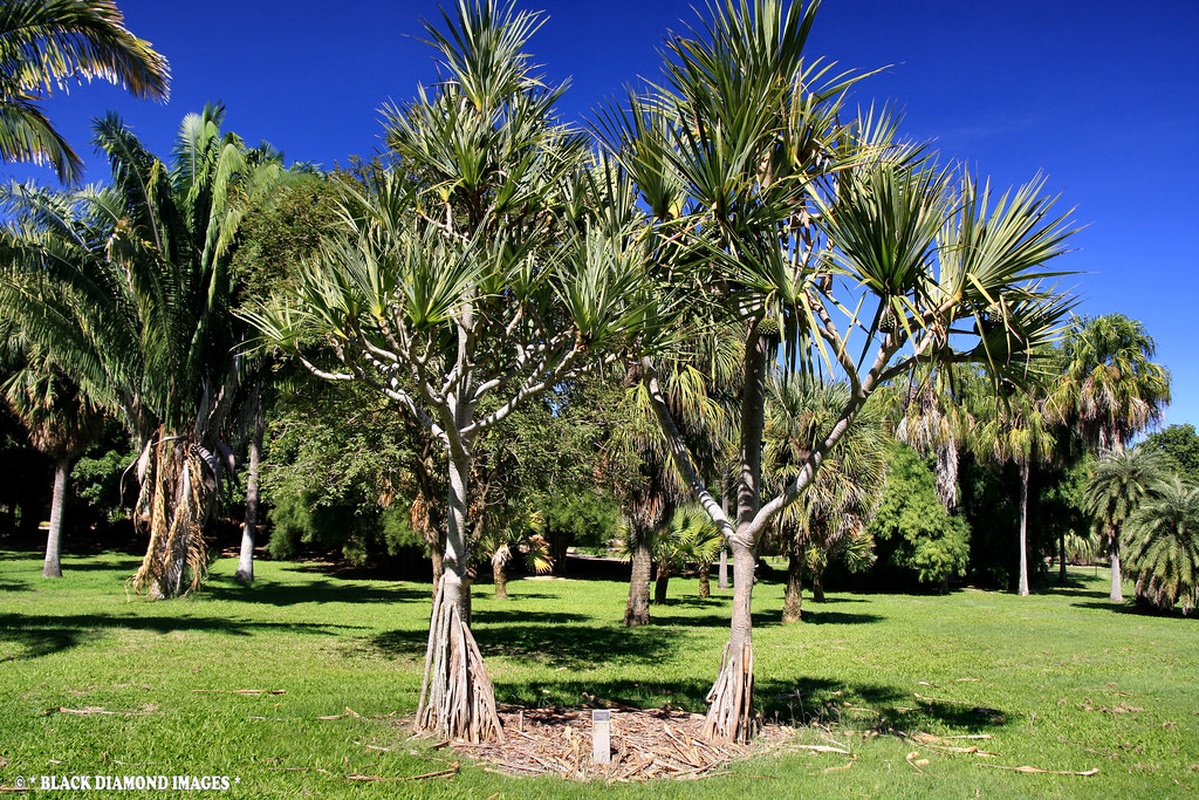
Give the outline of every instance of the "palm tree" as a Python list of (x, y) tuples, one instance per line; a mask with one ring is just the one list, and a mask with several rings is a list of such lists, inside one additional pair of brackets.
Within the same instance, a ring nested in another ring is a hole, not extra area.
[(997, 386), (979, 380), (977, 387), (989, 386), (999, 391), (987, 391), (988, 397), (976, 398), (975, 420), (970, 439), (971, 449), (982, 458), (988, 458), (998, 463), (1013, 461), (1020, 469), (1020, 514), (1018, 532), (1018, 596), (1030, 595), (1027, 532), (1030, 477), (1032, 463), (1046, 463), (1056, 458), (1058, 441), (1054, 418), (1047, 410), (1047, 400), (1034, 383), (1021, 389), (1006, 380)]
[(62, 578), (61, 557), (61, 541), (67, 482), (72, 462), (94, 441), (102, 426), (102, 417), (98, 408), (56, 369), (36, 357), (15, 373), (0, 388), (9, 407), (28, 432), (33, 446), (52, 460), (55, 466), (50, 519), (42, 578)]
[(658, 568), (655, 581), (654, 604), (659, 605), (666, 603), (669, 578), (683, 569), (688, 562), (695, 562), (700, 565), (709, 564), (717, 557), (724, 540), (719, 530), (698, 506), (689, 505), (678, 509), (673, 514), (667, 527), (657, 532), (653, 544), (653, 556)]
[(0, 161), (27, 161), (52, 165), (61, 181), (74, 184), (83, 168), (82, 161), (45, 115), (38, 103), (55, 89), (99, 78), (126, 88), (135, 96), (165, 101), (168, 97), (169, 67), (165, 59), (124, 27), (122, 14), (112, 0), (3, 0), (0, 4)]
[[(523, 49), (542, 19), (539, 14), (519, 13), (493, 0), (460, 1), (456, 14), (444, 13), (444, 28), (425, 26), (445, 70), (443, 80), (408, 104), (386, 109), (386, 141), (399, 164), (368, 177), (364, 186), (346, 186), (340, 209), (344, 223), (303, 275), (296, 298), (269, 306), (252, 316), (269, 340), (291, 349), (314, 374), (332, 380), (359, 380), (394, 401), (396, 409), (417, 419), (446, 452), (448, 479), (444, 572), (434, 604), (416, 727), (474, 741), (503, 737), (491, 686), (469, 626), (469, 487), (478, 436), (503, 422), (521, 405), (574, 378), (613, 363), (619, 350), (640, 346), (652, 308), (645, 300), (640, 252), (629, 245), (629, 232), (618, 228), (632, 211), (632, 194), (619, 188), (604, 195), (610, 173), (590, 170), (581, 134), (558, 121), (554, 106), (565, 87), (545, 88)], [(308, 343), (321, 343), (324, 350), (300, 352)]]
[[(1063, 251), (1062, 219), (1050, 217), (1037, 181), (995, 201), (987, 184), (937, 168), (925, 150), (899, 141), (894, 115), (871, 111), (843, 121), (844, 93), (857, 77), (834, 77), (825, 63), (805, 61), (803, 50), (819, 3), (727, 2), (711, 6), (711, 20), (699, 29), (668, 39), (664, 80), (630, 99), (628, 109), (610, 109), (601, 123), (608, 147), (639, 188), (649, 259), (662, 286), (687, 297), (691, 308), (738, 326), (743, 347), (736, 509), (727, 514), (707, 489), (674, 420), (652, 359), (643, 363), (646, 385), (676, 466), (705, 510), (721, 528), (733, 552), (735, 589), (729, 644), (713, 691), (705, 731), (716, 739), (746, 739), (753, 728), (752, 578), (757, 544), (774, 518), (805, 491), (834, 444), (845, 434), (877, 387), (926, 361), (981, 361), (1002, 370), (1032, 344), (1047, 337), (1070, 303), (1034, 283), (1047, 274), (1042, 264)], [(818, 362), (847, 376), (851, 398), (816, 444), (803, 467), (781, 493), (764, 501), (761, 458), (767, 376), (776, 368), (813, 372)]]
[(936, 460), (936, 489), (938, 497), (948, 513), (952, 513), (957, 507), (957, 480), (960, 446), (969, 439), (973, 419), (961, 401), (962, 372), (951, 365), (936, 371), (925, 365), (913, 371), (896, 407), (903, 412), (894, 426), (896, 439), (921, 452), (933, 455)]
[[(1117, 313), (1098, 317), (1076, 319), (1062, 344), (1065, 368), (1049, 399), (1054, 416), (1076, 429), (1092, 454), (1123, 450), (1137, 434), (1160, 421), (1163, 410), (1170, 403), (1170, 374), (1164, 367), (1151, 361), (1155, 354), (1155, 342), (1140, 322)], [(1112, 602), (1122, 602), (1119, 546), (1119, 536), (1105, 537), (1109, 547), (1112, 575)]]
[(1174, 475), (1152, 487), (1152, 492), (1125, 521), (1120, 532), (1129, 571), (1136, 575), (1136, 595), (1164, 611), (1172, 610), (1179, 603), (1185, 616), (1199, 604), (1199, 488)]
[(28, 185), (10, 187), (3, 199), (19, 216), (20, 226), (4, 231), (4, 245), (14, 254), (8, 267), (11, 279), (0, 285), (0, 306), (11, 310), (25, 335), (92, 400), (113, 410), (141, 450), (136, 469), (142, 486), (134, 514), (151, 537), (145, 558), (132, 583), (154, 598), (171, 597), (201, 582), (206, 566), (202, 534), (229, 453), (219, 436), (239, 396), (242, 363), (232, 352), (239, 343), (229, 301), (237, 279), (228, 265), (245, 208), (273, 189), (286, 175), (275, 159), (256, 160), (236, 135), (220, 132), (224, 108), (210, 105), (201, 113), (186, 116), (180, 129), (171, 168), (151, 154), (115, 115), (95, 121), (95, 144), (108, 156), (113, 178), (111, 187), (67, 192), (44, 191)]
[[(813, 591), (819, 586), (823, 600), (821, 576), (832, 551), (860, 538), (866, 521), (874, 511), (885, 485), (887, 447), (879, 405), (865, 407), (856, 424), (829, 451), (826, 460), (801, 499), (785, 508), (776, 520), (789, 559), (787, 587), (784, 594), (783, 622), (796, 622), (802, 618), (802, 580), (805, 569), (813, 571)], [(794, 479), (827, 429), (850, 400), (850, 391), (846, 384), (822, 381), (810, 377), (770, 382), (765, 430), (766, 484), (776, 491)]]
[(1119, 542), (1122, 538), (1122, 527), (1161, 479), (1163, 474), (1163, 464), (1156, 454), (1138, 449), (1128, 450), (1120, 449), (1107, 452), (1094, 464), (1086, 495), (1086, 510), (1092, 516), (1095, 532), (1106, 546), (1112, 557), (1110, 600), (1114, 603), (1123, 603)]

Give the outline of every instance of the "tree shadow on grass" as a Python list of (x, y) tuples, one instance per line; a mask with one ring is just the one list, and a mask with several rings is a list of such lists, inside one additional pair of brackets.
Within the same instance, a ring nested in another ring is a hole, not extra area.
[(126, 630), (149, 631), (165, 634), (176, 632), (209, 632), (237, 636), (248, 636), (267, 631), (328, 635), (350, 630), (361, 630), (363, 626), (307, 623), (289, 623), (240, 620), (223, 617), (76, 615), (51, 617), (16, 614), (0, 614), (0, 626), (6, 640), (16, 642), (24, 648), (24, 652), (4, 658), (0, 662), (27, 660), (60, 652), (89, 643), (108, 630)]
[(335, 580), (311, 580), (301, 583), (292, 582), (282, 583), (259, 581), (249, 587), (239, 584), (229, 578), (211, 580), (201, 591), (204, 596), (217, 600), (262, 604), (283, 607), (306, 603), (348, 603), (353, 604), (390, 603), (414, 601), (430, 602), (430, 592), (422, 586), (402, 585), (387, 585), (381, 586), (339, 582)]
[(904, 688), (885, 684), (848, 683), (816, 678), (801, 678), (791, 682), (776, 679), (759, 683), (757, 695), (763, 718), (793, 725), (817, 725), (856, 729), (914, 732), (933, 724), (976, 734), (1007, 725), (1009, 715), (1002, 710), (949, 699), (920, 699)]
[[(913, 733), (933, 726), (976, 735), (1009, 725), (1009, 715), (998, 709), (954, 703), (918, 700), (902, 687), (882, 684), (849, 683), (817, 678), (800, 678), (792, 681), (777, 679), (758, 683), (755, 706), (762, 720), (794, 726), (817, 726), (845, 730), (874, 730), (884, 734), (898, 732)], [(704, 713), (711, 681), (700, 678), (665, 680), (581, 680), (574, 676), (559, 677), (562, 673), (547, 673), (543, 680), (517, 684), (496, 684), (497, 702), (527, 707), (568, 706), (658, 708), (667, 705), (696, 713)], [(718, 664), (713, 662), (713, 677)]]
[[(712, 627), (727, 628), (730, 624), (729, 613), (694, 616), (664, 612), (670, 605), (652, 606), (650, 615), (651, 625), (693, 627)], [(805, 607), (802, 624), (839, 624), (846, 625), (875, 623), (885, 621), (885, 617), (875, 614), (844, 611), (828, 611), (821, 608), (812, 609)], [(753, 611), (753, 620), (755, 629), (782, 626), (782, 613), (780, 608)]]
[[(486, 623), (479, 617), (471, 627), (484, 659), (501, 655), (525, 663), (541, 664), (550, 669), (579, 670), (611, 665), (657, 661), (672, 653), (689, 634), (683, 629), (626, 628), (609, 625), (554, 625), (552, 619), (542, 623), (546, 616), (538, 614), (535, 622)], [(371, 638), (370, 643), (387, 656), (409, 658), (423, 655), (427, 644), (427, 630), (390, 630)]]

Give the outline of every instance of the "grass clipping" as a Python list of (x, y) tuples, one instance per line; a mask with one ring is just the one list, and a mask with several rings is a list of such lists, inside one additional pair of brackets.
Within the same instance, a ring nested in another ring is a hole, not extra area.
[(619, 782), (641, 781), (659, 778), (694, 779), (715, 775), (732, 761), (766, 753), (789, 738), (790, 729), (776, 725), (763, 726), (758, 737), (750, 744), (712, 743), (701, 737), (705, 716), (671, 708), (642, 710), (625, 707), (612, 711), (610, 763), (600, 764), (593, 761), (591, 709), (550, 708), (500, 710), (507, 741), (500, 743), (445, 742), (445, 746), (489, 764), (510, 775), (555, 775), (568, 779)]

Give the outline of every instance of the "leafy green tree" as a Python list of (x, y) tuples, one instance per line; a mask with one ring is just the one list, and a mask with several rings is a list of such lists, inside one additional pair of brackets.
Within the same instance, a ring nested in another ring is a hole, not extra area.
[(1171, 425), (1162, 430), (1150, 434), (1136, 447), (1148, 451), (1160, 453), (1178, 472), (1183, 479), (1195, 483), (1199, 483), (1199, 435), (1192, 424)]
[(1129, 571), (1136, 576), (1136, 594), (1139, 599), (1143, 598), (1160, 610), (1169, 611), (1180, 603), (1184, 615), (1190, 613), (1199, 603), (1199, 486), (1182, 481), (1178, 476), (1172, 476), (1153, 487), (1152, 493), (1142, 500), (1134, 512), (1125, 519), (1121, 532)]
[(964, 571), (969, 557), (969, 529), (963, 517), (949, 515), (937, 497), (935, 476), (917, 453), (905, 445), (896, 445), (891, 454), (886, 487), (881, 503), (866, 530), (880, 542), (880, 562), (911, 572), (920, 582), (937, 583), (954, 574)]
[(75, 183), (83, 169), (82, 161), (45, 115), (39, 104), (56, 87), (65, 90), (69, 83), (82, 83), (97, 78), (125, 87), (138, 98), (168, 99), (169, 67), (165, 59), (124, 27), (122, 14), (112, 0), (3, 0), (0, 4), (0, 161), (27, 161), (51, 165), (63, 183)]
[[(1044, 263), (1062, 252), (1067, 233), (1038, 194), (1040, 181), (995, 199), (986, 184), (935, 166), (925, 149), (901, 142), (893, 115), (869, 113), (845, 120), (845, 92), (857, 77), (831, 77), (830, 66), (803, 56), (818, 3), (728, 2), (712, 5), (707, 23), (666, 41), (665, 79), (630, 98), (628, 109), (611, 109), (601, 124), (610, 149), (639, 189), (648, 260), (664, 288), (687, 297), (689, 309), (709, 312), (714, 322), (737, 325), (743, 345), (735, 510), (727, 514), (705, 485), (672, 414), (652, 359), (643, 363), (646, 383), (672, 456), (694, 495), (725, 535), (734, 558), (735, 590), (729, 642), (713, 692), (705, 732), (715, 739), (746, 739), (754, 727), (752, 679), (752, 576), (758, 543), (776, 516), (805, 492), (832, 446), (842, 437), (877, 388), (923, 361), (982, 361), (1001, 371), (1051, 332), (1070, 304), (1034, 282), (1047, 274)], [(847, 376), (851, 398), (784, 491), (767, 500), (762, 497), (762, 437), (767, 377), (778, 362), (785, 370), (814, 371), (818, 361)]]
[(215, 499), (228, 454), (220, 434), (238, 398), (241, 364), (232, 351), (240, 344), (229, 305), (237, 280), (229, 266), (243, 210), (279, 185), (286, 175), (277, 160), (256, 157), (236, 135), (220, 131), (224, 108), (212, 105), (183, 119), (170, 167), (151, 154), (115, 114), (95, 122), (95, 145), (108, 157), (113, 179), (110, 187), (67, 193), (14, 184), (2, 198), (20, 221), (5, 231), (3, 244), (12, 256), (5, 267), (8, 279), (0, 284), (0, 306), (12, 313), (24, 336), (93, 401), (113, 410), (139, 446), (138, 475), (141, 488), (134, 515), (148, 530), (150, 542), (133, 586), (155, 598), (171, 597), (199, 584), (206, 568), (202, 531)]
[(1120, 567), (1120, 548), (1117, 543), (1122, 537), (1122, 527), (1163, 477), (1163, 463), (1159, 455), (1138, 449), (1130, 450), (1121, 449), (1110, 451), (1093, 464), (1091, 477), (1087, 488), (1086, 507), (1092, 518), (1095, 532), (1112, 555), (1111, 585), (1110, 598), (1112, 602), (1123, 602), (1122, 579)]
[(557, 119), (553, 108), (564, 87), (544, 88), (523, 48), (540, 23), (540, 15), (516, 12), (491, 0), (461, 1), (455, 13), (443, 13), (444, 28), (425, 26), (442, 62), (443, 80), (407, 105), (386, 110), (386, 143), (400, 164), (369, 176), (364, 187), (346, 186), (338, 207), (344, 224), (303, 274), (295, 302), (274, 304), (253, 317), (270, 340), (290, 348), (318, 340), (327, 346), (323, 353), (298, 356), (319, 378), (362, 382), (394, 401), (396, 409), (420, 423), (445, 451), (448, 477), (444, 572), (434, 604), (417, 728), (474, 741), (502, 736), (493, 693), (469, 626), (469, 486), (477, 439), (531, 399), (609, 361), (640, 332), (648, 309), (639, 298), (639, 261), (619, 237), (578, 212), (577, 191), (589, 185), (583, 137)]

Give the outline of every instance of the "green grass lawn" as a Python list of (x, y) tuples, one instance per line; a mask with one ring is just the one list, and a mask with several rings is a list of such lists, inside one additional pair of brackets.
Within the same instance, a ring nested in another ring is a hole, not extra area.
[[(415, 710), (425, 643), (429, 584), (332, 578), (317, 565), (263, 562), (251, 590), (233, 584), (234, 561), (217, 561), (207, 589), (183, 600), (156, 603), (127, 597), (123, 583), (138, 561), (122, 554), (65, 559), (63, 580), (42, 581), (38, 555), (0, 552), (0, 787), (14, 787), (19, 777), (50, 775), (213, 775), (239, 779), (222, 796), (577, 797), (772, 797), (1192, 797), (1199, 794), (1199, 627), (1193, 619), (1146, 617), (1108, 606), (1105, 571), (1075, 570), (1073, 586), (1025, 598), (968, 589), (946, 596), (832, 594), (823, 606), (806, 601), (804, 624), (780, 625), (781, 586), (763, 581), (755, 589), (758, 705), (768, 717), (806, 722), (797, 735), (800, 743), (841, 743), (857, 756), (851, 763), (844, 755), (787, 749), (730, 767), (731, 774), (700, 780), (610, 786), (500, 776), (467, 759), (457, 777), (404, 782), (345, 782), (354, 773), (396, 778), (436, 772), (457, 756), (411, 736), (402, 718)], [(588, 695), (640, 706), (676, 705), (699, 711), (718, 666), (729, 617), (729, 592), (701, 602), (694, 581), (673, 580), (669, 605), (653, 608), (654, 626), (626, 631), (620, 624), (627, 587), (621, 583), (587, 580), (519, 580), (509, 584), (510, 601), (492, 600), (489, 586), (476, 587), (475, 628), (501, 703), (580, 706)], [(966, 740), (998, 755), (988, 759), (929, 748), (889, 731), (940, 735), (991, 734), (990, 740)], [(1099, 769), (1093, 776), (1018, 773), (986, 764), (1075, 772)], [(231, 694), (245, 688), (283, 690), (283, 694)]]

